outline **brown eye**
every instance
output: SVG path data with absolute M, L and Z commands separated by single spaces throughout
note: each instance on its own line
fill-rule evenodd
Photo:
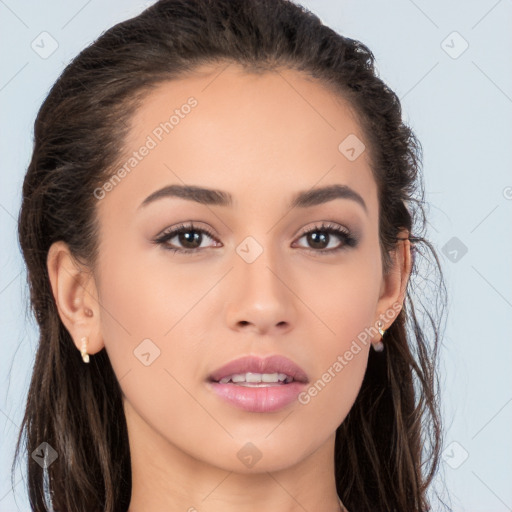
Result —
M 209 230 L 202 228 L 196 228 L 193 224 L 185 225 L 183 224 L 161 234 L 154 242 L 161 245 L 165 249 L 174 252 L 180 252 L 184 253 L 193 252 L 198 252 L 206 248 L 201 248 L 201 245 L 205 238 L 209 238 L 218 242 Z M 176 243 L 180 246 L 173 248 L 169 242 L 176 238 Z
M 316 252 L 327 253 L 331 254 L 348 247 L 354 247 L 357 245 L 357 241 L 355 237 L 351 235 L 349 231 L 343 228 L 330 224 L 322 224 L 302 233 L 301 238 L 305 237 L 308 245 L 307 249 Z M 340 241 L 337 246 L 328 248 L 334 237 Z

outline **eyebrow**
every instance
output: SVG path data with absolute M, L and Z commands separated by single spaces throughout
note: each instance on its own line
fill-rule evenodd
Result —
M 229 207 L 233 206 L 233 197 L 230 193 L 219 190 L 206 188 L 190 185 L 178 185 L 174 184 L 162 188 L 152 193 L 140 204 L 139 208 L 144 207 L 162 198 L 170 198 L 175 197 L 192 201 L 206 205 Z M 337 199 L 348 199 L 357 202 L 367 213 L 367 207 L 365 202 L 361 195 L 347 185 L 335 184 L 319 188 L 315 188 L 297 193 L 293 197 L 289 205 L 290 208 L 306 208 L 318 205 Z

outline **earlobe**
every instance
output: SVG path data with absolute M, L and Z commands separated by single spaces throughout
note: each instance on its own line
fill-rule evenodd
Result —
M 91 271 L 86 267 L 77 262 L 71 253 L 67 244 L 62 241 L 57 241 L 50 247 L 47 258 L 47 267 L 53 296 L 56 303 L 60 319 L 70 334 L 78 350 L 82 350 L 82 338 L 86 335 L 88 339 L 87 348 L 88 353 L 96 353 L 104 346 L 99 335 L 99 306 L 96 287 Z

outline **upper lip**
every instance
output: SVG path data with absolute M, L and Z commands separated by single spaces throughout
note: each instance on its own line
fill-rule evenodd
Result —
M 263 358 L 250 355 L 236 359 L 217 369 L 210 374 L 209 380 L 218 382 L 221 379 L 236 374 L 243 374 L 248 372 L 255 373 L 283 373 L 292 377 L 296 381 L 307 383 L 309 379 L 303 369 L 291 360 L 284 356 L 276 355 Z

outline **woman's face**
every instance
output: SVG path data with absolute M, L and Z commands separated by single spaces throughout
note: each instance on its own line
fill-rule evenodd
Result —
M 353 405 L 364 376 L 371 339 L 378 340 L 375 329 L 365 337 L 362 333 L 383 317 L 385 329 L 393 322 L 385 318 L 399 295 L 397 276 L 384 279 L 378 236 L 377 190 L 360 126 L 345 103 L 317 83 L 289 70 L 255 76 L 234 65 L 203 69 L 201 74 L 162 84 L 150 92 L 135 115 L 116 178 L 95 191 L 100 225 L 100 255 L 95 276 L 98 298 L 98 337 L 90 339 L 89 353 L 97 352 L 104 345 L 122 388 L 133 454 L 181 453 L 226 470 L 241 472 L 275 470 L 295 464 L 321 447 L 334 442 L 334 433 Z M 213 371 L 242 356 L 264 357 L 282 355 L 301 367 L 309 383 L 279 384 L 256 388 L 241 384 L 213 384 L 210 380 Z M 214 391 L 223 388 L 237 403 L 227 400 Z M 183 234 L 164 235 L 184 224 Z M 174 186 L 176 195 L 155 192 Z M 325 187 L 339 187 L 327 194 L 315 193 Z M 183 192 L 184 187 L 197 187 L 195 194 Z

